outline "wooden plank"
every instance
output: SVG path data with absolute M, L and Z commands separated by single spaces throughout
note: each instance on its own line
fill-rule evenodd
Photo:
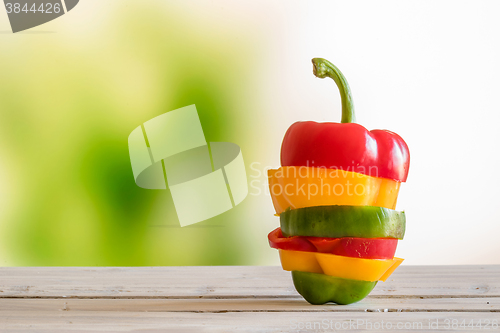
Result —
M 122 332 L 297 332 L 361 331 L 386 332 L 392 329 L 399 332 L 416 331 L 477 332 L 488 328 L 500 332 L 500 266 L 401 266 L 386 283 L 379 283 L 374 292 L 361 302 L 345 306 L 330 304 L 319 306 L 308 305 L 295 291 L 289 273 L 277 267 L 193 267 L 39 268 L 0 268 L 0 330 L 16 332 L 32 331 L 43 332 L 99 331 Z
M 216 313 L 223 312 L 496 312 L 500 313 L 500 297 L 490 297 L 486 298 L 452 298 L 408 299 L 366 298 L 360 302 L 344 306 L 332 304 L 313 306 L 302 299 L 277 298 L 261 299 L 0 299 L 0 316 L 5 311 L 106 311 L 129 312 L 193 312 L 197 313 L 208 312 Z
M 382 332 L 393 331 L 397 332 L 418 331 L 461 332 L 500 331 L 497 326 L 500 319 L 499 313 L 413 312 L 390 312 L 386 313 L 360 312 L 347 313 L 339 312 L 261 312 L 197 313 L 175 312 L 126 312 L 92 311 L 1 311 L 0 316 L 0 324 L 3 329 L 10 332 L 23 332 L 27 331 L 48 332 L 102 331 L 113 332 L 230 332 L 306 332 L 359 331 Z M 474 328 L 466 327 L 472 321 Z M 477 326 L 480 319 L 482 327 Z M 465 328 L 459 327 L 462 322 Z
M 285 272 L 279 267 L 239 266 L 217 266 L 215 267 L 104 267 L 92 268 L 78 267 L 0 268 L 0 297 L 40 297 L 57 298 L 61 297 L 96 298 L 193 298 L 257 298 L 282 297 L 300 298 L 293 286 L 289 272 Z M 500 265 L 478 265 L 476 266 L 402 266 L 385 282 L 380 282 L 370 295 L 370 297 L 489 297 L 500 297 Z

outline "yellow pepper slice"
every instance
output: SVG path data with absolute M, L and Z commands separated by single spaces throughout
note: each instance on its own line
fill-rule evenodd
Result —
M 364 175 L 359 173 L 335 169 L 330 169 L 318 167 L 290 166 L 268 170 L 269 186 L 273 204 L 278 215 L 289 207 L 293 209 L 316 206 L 339 205 L 362 206 L 376 206 L 391 209 L 395 209 L 401 183 L 394 180 Z
M 342 256 L 324 253 L 285 250 L 279 249 L 281 263 L 284 270 L 289 271 L 299 271 L 317 273 L 342 278 L 367 281 L 385 281 L 402 262 L 404 259 L 395 257 L 392 259 L 366 259 Z

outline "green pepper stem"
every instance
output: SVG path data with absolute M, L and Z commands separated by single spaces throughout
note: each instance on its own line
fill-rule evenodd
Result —
M 313 68 L 313 72 L 316 77 L 321 78 L 329 77 L 334 80 L 339 90 L 341 96 L 342 110 L 342 114 L 341 123 L 352 123 L 356 122 L 353 101 L 349 85 L 346 79 L 339 69 L 326 59 L 320 58 L 312 58 Z

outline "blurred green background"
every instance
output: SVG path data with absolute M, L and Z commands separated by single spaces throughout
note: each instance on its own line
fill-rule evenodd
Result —
M 147 5 L 136 1 L 116 1 L 111 5 L 83 1 L 71 12 L 59 19 L 34 29 L 14 35 L 8 32 L 8 25 L 3 22 L 2 47 L 0 55 L 0 176 L 2 183 L 0 265 L 209 265 L 252 264 L 258 262 L 258 246 L 266 246 L 265 233 L 258 244 L 252 240 L 251 200 L 247 200 L 231 211 L 201 223 L 180 229 L 169 191 L 146 190 L 135 186 L 128 153 L 127 138 L 133 129 L 155 116 L 187 105 L 196 104 L 207 141 L 234 142 L 241 146 L 247 167 L 252 158 L 251 147 L 252 102 L 251 91 L 256 82 L 253 69 L 257 39 L 250 31 L 210 23 L 189 9 L 189 4 L 180 6 L 161 1 L 149 1 Z

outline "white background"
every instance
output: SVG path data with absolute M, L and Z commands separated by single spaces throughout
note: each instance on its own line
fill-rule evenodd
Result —
M 333 82 L 313 78 L 310 58 L 325 57 L 341 69 L 349 81 L 354 98 L 358 122 L 369 129 L 388 129 L 401 135 L 409 145 L 411 158 L 409 176 L 400 193 L 397 209 L 407 211 L 407 228 L 405 239 L 399 242 L 397 255 L 406 259 L 405 264 L 500 264 L 500 212 L 499 208 L 500 168 L 499 148 L 500 136 L 500 34 L 500 1 L 350 1 L 305 2 L 275 9 L 280 21 L 274 25 L 281 27 L 275 38 L 282 41 L 273 63 L 276 78 L 269 87 L 270 91 L 279 92 L 274 98 L 273 110 L 268 119 L 279 127 L 270 139 L 278 143 L 289 124 L 299 120 L 340 121 L 340 98 Z M 277 156 L 279 145 L 275 144 L 272 152 Z

